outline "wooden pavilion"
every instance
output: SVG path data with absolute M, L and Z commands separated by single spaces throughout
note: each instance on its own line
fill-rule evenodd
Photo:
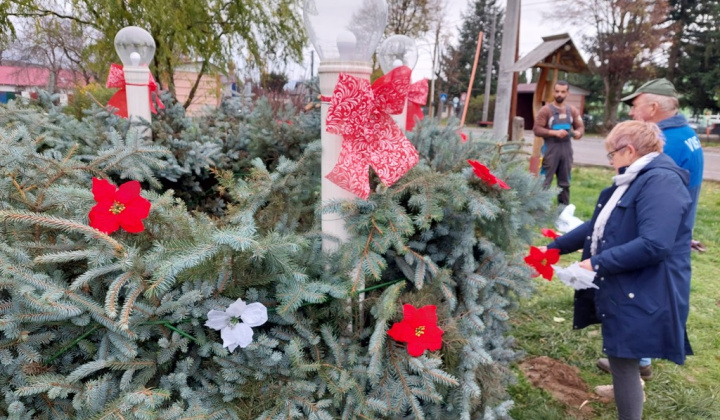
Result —
M 582 73 L 589 72 L 589 68 L 572 41 L 568 33 L 557 35 L 542 37 L 543 43 L 519 60 L 511 67 L 511 71 L 516 72 L 524 71 L 530 68 L 540 68 L 540 76 L 537 82 L 532 103 L 533 119 L 544 103 L 553 101 L 553 90 L 560 72 L 573 73 Z M 532 173 L 538 174 L 543 138 L 535 137 L 533 145 L 533 150 L 530 162 L 530 169 Z

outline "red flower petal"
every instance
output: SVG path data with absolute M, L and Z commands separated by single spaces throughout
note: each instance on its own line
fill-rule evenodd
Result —
M 109 234 L 114 232 L 121 226 L 118 217 L 111 212 L 110 209 L 112 202 L 108 201 L 103 201 L 105 202 L 99 203 L 90 210 L 89 215 L 89 222 L 90 226 L 104 233 Z
M 542 252 L 538 247 L 531 246 L 529 255 L 524 258 L 524 261 L 536 271 L 533 277 L 539 275 L 550 281 L 554 272 L 554 270 L 551 265 L 559 261 L 560 253 L 559 249 L 549 249 L 545 252 Z
M 549 264 L 554 264 L 558 262 L 560 258 L 560 250 L 555 248 L 551 248 L 553 249 L 548 249 L 546 253 L 545 252 L 545 257 L 547 260 Z
M 467 163 L 470 163 L 474 170 L 475 174 L 487 184 L 491 186 L 497 184 L 500 188 L 505 189 L 511 189 L 505 182 L 494 176 L 486 166 L 478 162 L 479 161 L 469 159 Z
M 435 351 L 440 349 L 442 345 L 442 334 L 444 333 L 437 325 L 437 320 L 436 307 L 433 305 L 427 305 L 421 308 L 417 309 L 412 305 L 406 303 L 403 307 L 404 318 L 403 321 L 395 323 L 388 332 L 391 337 L 397 341 L 408 343 L 407 349 L 409 354 L 414 357 L 421 356 L 425 350 Z
M 406 320 L 410 319 L 414 319 L 418 310 L 413 305 L 409 304 L 404 304 L 403 307 L 403 315 Z
M 125 204 L 125 210 L 121 214 L 126 214 L 131 215 L 136 218 L 141 219 L 147 218 L 150 212 L 151 204 L 148 200 L 140 196 L 138 196 L 133 199 Z
M 130 233 L 138 233 L 144 231 L 144 226 L 141 219 L 130 215 L 126 215 L 127 209 L 118 215 L 119 225 L 126 231 Z
M 459 133 L 462 142 L 466 142 L 467 140 L 467 135 L 464 133 Z
M 503 181 L 497 178 L 496 177 L 497 184 L 500 188 L 505 189 L 511 189 L 509 185 L 508 185 Z
M 100 179 L 93 177 L 93 185 L 92 190 L 94 198 L 97 202 L 108 200 L 112 201 L 115 197 L 116 187 L 108 181 L 103 179 Z
M 140 195 L 141 187 L 139 181 L 130 181 L 123 184 L 117 189 L 107 181 L 93 178 L 93 193 L 98 204 L 91 209 L 89 216 L 91 226 L 107 234 L 114 232 L 120 227 L 131 233 L 137 233 L 144 230 L 142 219 L 146 218 L 149 214 L 151 203 Z
M 126 205 L 133 199 L 139 196 L 141 191 L 141 187 L 139 181 L 130 181 L 122 184 L 118 189 L 116 196 L 115 195 L 116 200 Z
M 427 305 L 420 308 L 416 310 L 416 321 L 425 324 L 436 325 L 437 321 L 436 306 L 434 305 Z M 415 309 L 412 305 L 405 305 L 411 307 Z
M 547 228 L 543 228 L 541 231 L 543 236 L 553 239 L 555 239 L 562 235 L 559 234 L 559 233 L 551 229 Z
M 411 337 L 415 334 L 415 327 L 407 322 L 398 322 L 393 324 L 388 333 L 391 337 L 397 341 L 402 342 L 407 342 L 411 341 Z
M 497 181 L 494 176 L 493 177 L 488 168 L 477 161 L 473 160 L 468 160 L 468 164 L 469 162 L 473 168 L 476 175 L 486 183 L 489 185 L 494 185 Z

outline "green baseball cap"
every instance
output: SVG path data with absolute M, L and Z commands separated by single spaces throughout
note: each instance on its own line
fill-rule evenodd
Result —
M 630 106 L 632 106 L 632 101 L 638 96 L 644 93 L 649 93 L 663 96 L 667 96 L 677 98 L 678 95 L 673 84 L 665 78 L 659 78 L 647 82 L 641 86 L 633 93 L 622 98 L 621 102 L 625 103 Z

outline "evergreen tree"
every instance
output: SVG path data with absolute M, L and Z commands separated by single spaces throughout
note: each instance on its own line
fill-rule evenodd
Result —
M 720 58 L 720 26 L 717 21 L 720 14 L 720 2 L 713 0 L 699 3 L 685 12 L 690 14 L 687 18 L 693 24 L 685 26 L 681 36 L 674 37 L 680 41 L 677 63 L 677 69 L 673 73 L 671 67 L 668 68 L 668 76 L 673 76 L 673 81 L 681 96 L 681 105 L 690 107 L 694 113 L 699 114 L 708 109 L 714 113 L 720 109 L 720 85 L 718 81 L 720 71 L 715 64 Z M 685 15 L 679 15 L 679 23 Z M 668 66 L 673 63 L 669 61 Z
M 41 107 L 0 106 L 0 297 L 0 416 L 10 419 L 202 419 L 507 418 L 511 406 L 504 389 L 513 378 L 508 364 L 517 357 L 510 334 L 510 316 L 520 297 L 531 296 L 533 283 L 523 257 L 539 226 L 548 222 L 555 192 L 542 190 L 539 180 L 529 174 L 518 144 L 481 139 L 459 142 L 454 124 L 443 128 L 423 120 L 410 135 L 423 160 L 390 189 L 373 180 L 374 192 L 369 199 L 318 207 L 320 142 L 307 142 L 294 160 L 280 155 L 271 166 L 258 156 L 239 165 L 247 171 L 217 170 L 218 189 L 228 204 L 218 215 L 192 211 L 170 191 L 143 191 L 152 206 L 143 232 L 106 234 L 88 226 L 88 213 L 94 203 L 91 177 L 156 185 L 178 163 L 171 149 L 150 143 L 102 109 L 79 121 L 60 113 L 46 96 Z M 401 316 L 403 304 L 437 306 L 437 325 L 444 330 L 441 348 L 415 358 L 386 332 Z M 268 307 L 269 320 L 253 327 L 252 344 L 228 351 L 223 345 L 228 336 L 206 326 L 210 311 L 224 311 L 239 299 Z M 340 210 L 352 237 L 333 254 L 322 254 L 318 214 Z M 249 121 L 228 123 L 227 129 L 242 133 L 251 124 L 271 131 L 276 117 L 260 105 Z M 506 191 L 481 181 L 466 162 L 467 158 L 480 160 L 513 188 Z M 249 151 L 261 135 L 235 145 L 237 151 Z M 187 130 L 216 130 L 211 123 L 187 124 Z M 204 138 L 180 129 L 175 138 Z M 203 144 L 187 146 L 200 153 Z
M 458 45 L 449 49 L 443 62 L 442 68 L 448 80 L 447 91 L 451 97 L 459 95 L 467 90 L 478 41 L 478 35 L 480 31 L 484 32 L 481 53 L 479 58 L 476 76 L 472 90 L 472 96 L 484 94 L 486 81 L 485 74 L 490 48 L 494 48 L 493 64 L 492 93 L 494 91 L 499 71 L 499 63 L 503 29 L 504 13 L 496 0 L 476 0 L 468 4 L 468 9 L 463 15 L 463 20 L 460 30 Z M 490 45 L 490 32 L 493 25 L 493 16 L 495 20 L 495 40 L 494 45 Z

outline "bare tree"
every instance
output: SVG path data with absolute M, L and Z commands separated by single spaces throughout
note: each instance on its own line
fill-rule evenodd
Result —
M 9 55 L 22 66 L 30 66 L 44 68 L 50 71 L 50 79 L 47 88 L 50 92 L 54 92 L 62 70 L 74 75 L 81 75 L 86 83 L 92 79 L 92 74 L 87 65 L 87 49 L 85 43 L 87 37 L 78 26 L 69 21 L 65 21 L 55 17 L 47 16 L 23 20 L 18 26 L 18 37 L 10 44 Z
M 444 14 L 442 0 L 388 0 L 388 23 L 385 30 L 385 35 L 400 34 L 408 36 L 412 38 L 418 38 L 423 36 L 436 27 L 436 23 L 440 21 Z
M 594 34 L 583 37 L 582 45 L 592 56 L 593 64 L 591 68 L 602 77 L 604 85 L 605 104 L 604 111 L 604 124 L 608 129 L 615 125 L 618 107 L 624 85 L 631 80 L 642 80 L 648 78 L 654 70 L 654 54 L 666 39 L 667 29 L 662 27 L 668 16 L 668 4 L 666 0 L 563 0 L 561 7 L 562 13 L 554 16 L 567 16 L 577 23 L 586 25 L 593 29 Z

